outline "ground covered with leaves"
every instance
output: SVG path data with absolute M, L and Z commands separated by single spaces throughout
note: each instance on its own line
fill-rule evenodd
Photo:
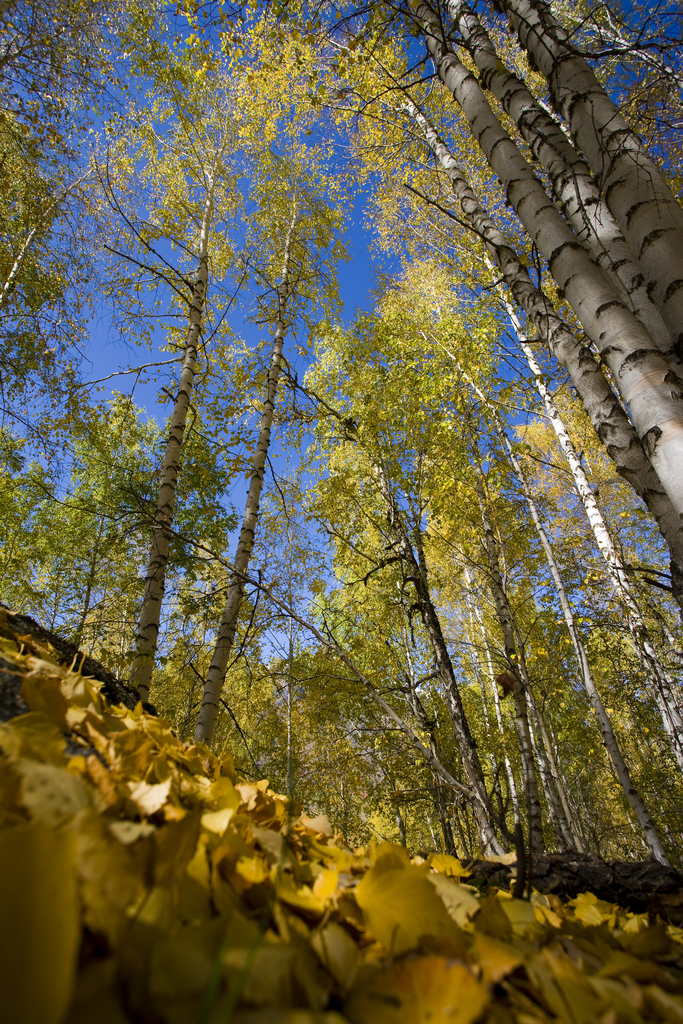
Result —
M 0 936 L 0 983 L 4 1018 L 14 1024 L 227 1024 L 443 1024 L 498 1024 L 683 1022 L 683 930 L 658 915 L 632 912 L 584 891 L 571 900 L 533 892 L 530 901 L 513 899 L 509 888 L 472 885 L 474 867 L 442 854 L 411 858 L 404 848 L 389 843 L 352 851 L 322 817 L 309 817 L 292 801 L 269 790 L 267 782 L 241 782 L 228 755 L 216 756 L 205 747 L 182 745 L 167 722 L 141 709 L 108 702 L 100 682 L 60 663 L 56 649 L 30 635 L 19 637 L 7 614 L 0 610 L 0 675 L 24 712 L 0 725 Z

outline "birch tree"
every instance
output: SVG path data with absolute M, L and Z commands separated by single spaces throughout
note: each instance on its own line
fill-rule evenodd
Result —
M 153 287 L 159 284 L 149 263 L 150 254 L 160 266 L 159 274 L 182 304 L 186 304 L 187 327 L 181 350 L 182 364 L 169 425 L 161 473 L 135 648 L 136 654 L 131 676 L 144 701 L 148 697 L 158 638 L 168 556 L 174 516 L 180 458 L 203 330 L 211 258 L 217 255 L 210 250 L 221 245 L 212 229 L 216 203 L 220 203 L 223 224 L 234 206 L 234 171 L 229 165 L 235 146 L 229 94 L 203 88 L 195 88 L 184 96 L 177 84 L 157 98 L 157 115 L 168 122 L 165 136 L 158 134 L 153 123 L 143 124 L 140 134 L 147 150 L 147 171 L 159 204 L 139 227 L 126 217 L 125 225 L 143 250 L 141 259 L 132 260 L 151 274 Z M 164 237 L 174 246 L 182 247 L 195 266 L 172 266 L 155 248 Z M 110 175 L 104 181 L 112 205 L 125 216 Z
M 244 596 L 244 576 L 248 569 L 253 547 L 272 429 L 278 385 L 282 367 L 285 335 L 297 315 L 301 316 L 307 303 L 324 307 L 334 296 L 334 272 L 325 262 L 343 255 L 337 244 L 339 212 L 329 201 L 335 194 L 325 196 L 325 178 L 318 187 L 314 179 L 322 168 L 308 157 L 308 166 L 272 156 L 262 162 L 262 178 L 258 187 L 260 212 L 250 246 L 257 251 L 253 268 L 267 288 L 272 305 L 266 317 L 273 323 L 273 343 L 243 519 L 213 656 L 206 678 L 196 733 L 196 740 L 210 741 L 213 735 L 221 692 Z M 302 151 L 301 160 L 307 159 Z
M 496 432 L 505 449 L 513 471 L 523 491 L 534 525 L 551 573 L 567 628 L 571 638 L 580 672 L 580 677 L 590 700 L 598 721 L 605 747 L 612 761 L 624 793 L 636 815 L 652 853 L 660 863 L 669 864 L 650 811 L 634 783 L 622 753 L 610 718 L 597 688 L 586 652 L 554 552 L 524 470 L 497 412 L 477 385 L 472 384 L 493 422 Z
M 670 367 L 652 341 L 644 326 L 620 300 L 617 293 L 579 243 L 572 229 L 548 197 L 542 184 L 491 108 L 479 84 L 454 53 L 434 12 L 424 2 L 415 7 L 416 17 L 424 32 L 427 48 L 435 63 L 439 76 L 458 102 L 485 157 L 507 191 L 510 202 L 529 235 L 547 261 L 550 272 L 589 337 L 598 349 L 613 373 L 641 440 L 662 484 L 678 512 L 683 511 L 683 488 L 678 460 L 683 452 L 683 420 L 680 413 L 678 383 L 669 384 Z
M 619 472 L 631 485 L 648 506 L 669 546 L 673 587 L 679 603 L 683 600 L 683 534 L 675 507 L 666 495 L 630 423 L 599 365 L 592 359 L 570 328 L 555 311 L 547 296 L 532 281 L 524 262 L 505 235 L 482 206 L 450 152 L 429 121 L 409 97 L 405 97 L 405 107 L 451 183 L 465 221 L 483 242 L 493 264 L 502 272 L 506 284 L 518 307 L 533 324 L 554 355 L 567 370 L 600 438 Z
M 593 70 L 571 43 L 568 32 L 557 20 L 546 5 L 535 0 L 506 0 L 504 6 L 523 46 L 547 81 L 553 102 L 564 118 L 585 157 L 612 212 L 643 269 L 647 288 L 670 332 L 679 357 L 683 322 L 683 297 L 680 283 L 683 279 L 683 213 L 657 165 L 600 83 Z

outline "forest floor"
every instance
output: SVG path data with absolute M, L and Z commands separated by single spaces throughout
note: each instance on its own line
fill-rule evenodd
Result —
M 572 852 L 546 854 L 532 862 L 530 899 L 513 899 L 515 856 L 468 861 L 437 853 L 411 857 L 403 847 L 388 843 L 352 850 L 322 816 L 308 817 L 294 801 L 236 776 L 230 756 L 180 742 L 168 723 L 137 703 L 134 691 L 31 620 L 0 609 L 0 837 L 0 983 L 7 1019 L 20 1024 L 126 1024 L 344 1024 L 502 1024 L 683 1021 L 683 874 L 648 860 L 635 865 Z

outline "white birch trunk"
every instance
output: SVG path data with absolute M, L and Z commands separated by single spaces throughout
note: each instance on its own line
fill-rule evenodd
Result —
M 596 179 L 598 185 L 644 271 L 646 287 L 670 332 L 680 359 L 683 346 L 683 212 L 657 166 L 647 153 L 641 141 L 602 87 L 590 66 L 571 44 L 566 30 L 559 24 L 545 4 L 527 0 L 504 0 L 503 5 L 521 42 L 546 80 L 556 109 L 561 112 Z
M 502 63 L 491 40 L 480 21 L 464 0 L 447 0 L 447 7 L 480 73 L 483 87 L 490 90 L 517 126 L 532 152 L 548 175 L 561 208 L 579 240 L 584 244 L 599 266 L 608 273 L 622 300 L 627 303 L 647 330 L 652 340 L 677 372 L 672 338 L 659 312 L 648 294 L 641 267 L 605 201 L 588 167 L 562 129 L 521 80 Z
M 195 736 L 196 741 L 210 743 L 213 736 L 221 692 L 231 651 L 233 647 L 239 613 L 244 595 L 244 575 L 247 571 L 253 548 L 266 462 L 269 445 L 277 391 L 281 370 L 285 325 L 286 306 L 290 295 L 290 264 L 292 240 L 298 215 L 297 205 L 293 202 L 293 212 L 285 242 L 281 280 L 277 287 L 277 313 L 271 358 L 265 397 L 256 450 L 252 464 L 252 472 L 238 544 L 222 617 L 211 662 L 205 683 Z
M 662 484 L 679 514 L 683 514 L 683 429 L 682 392 L 677 378 L 673 381 L 669 364 L 653 343 L 645 327 L 623 303 L 609 281 L 579 242 L 571 228 L 547 195 L 532 169 L 493 113 L 478 82 L 459 60 L 446 41 L 440 24 L 427 4 L 420 0 L 415 12 L 424 29 L 427 48 L 434 60 L 439 76 L 462 108 L 475 138 L 506 191 L 508 199 L 531 238 L 547 261 L 548 267 L 561 292 L 569 302 L 588 336 L 597 347 L 613 374 L 641 440 Z
M 582 502 L 594 537 L 617 595 L 625 607 L 632 642 L 657 700 L 665 729 L 669 737 L 679 766 L 683 773 L 683 717 L 679 699 L 675 695 L 676 686 L 662 665 L 651 642 L 643 616 L 634 597 L 628 576 L 597 503 L 576 450 L 542 374 L 534 353 L 525 339 L 515 313 L 508 304 L 508 314 L 534 378 L 534 382 L 568 465 L 579 497 Z
M 489 583 L 503 637 L 506 660 L 510 675 L 515 683 L 513 694 L 527 805 L 530 855 L 540 855 L 545 849 L 543 836 L 541 807 L 538 790 L 538 782 L 534 761 L 532 740 L 529 725 L 525 683 L 520 670 L 520 658 L 515 643 L 512 614 L 505 592 L 500 572 L 498 549 L 486 507 L 486 501 L 482 481 L 478 475 L 477 487 L 484 534 L 483 546 L 487 555 Z
M 194 380 L 197 354 L 208 282 L 208 244 L 213 211 L 214 183 L 210 178 L 206 196 L 199 237 L 199 259 L 196 279 L 193 288 L 181 375 L 172 413 L 157 499 L 151 547 L 147 567 L 143 600 L 137 631 L 134 661 L 130 678 L 144 702 L 148 699 L 157 645 L 176 495 L 179 463 Z
M 517 791 L 513 770 L 507 750 L 506 737 L 503 723 L 499 697 L 490 649 L 484 628 L 481 610 L 473 597 L 472 588 L 472 577 L 465 563 L 464 570 L 466 585 L 466 598 L 471 621 L 476 620 L 477 625 L 485 651 L 487 672 L 493 695 L 498 730 L 503 748 L 506 773 L 510 795 L 515 815 L 515 821 L 519 820 L 519 811 Z M 483 671 L 482 660 L 478 651 L 477 656 L 482 673 Z
M 567 370 L 600 440 L 620 475 L 629 482 L 654 517 L 670 551 L 673 593 L 683 611 L 683 524 L 644 451 L 635 431 L 598 364 L 555 311 L 549 299 L 532 282 L 526 266 L 478 200 L 455 160 L 428 120 L 410 99 L 405 98 L 404 106 L 452 184 L 455 196 L 466 221 L 483 240 L 493 262 L 501 273 L 513 298 L 558 360 Z
M 649 809 L 634 784 L 621 752 L 611 721 L 602 701 L 595 683 L 585 649 L 577 627 L 567 592 L 549 539 L 525 474 L 509 439 L 494 410 L 486 400 L 481 391 L 477 388 L 477 392 L 492 413 L 496 431 L 505 447 L 511 467 L 521 486 L 550 570 L 579 666 L 580 677 L 590 701 L 600 728 L 604 745 L 611 759 L 624 793 L 640 824 L 649 848 L 660 863 L 668 865 L 668 861 Z

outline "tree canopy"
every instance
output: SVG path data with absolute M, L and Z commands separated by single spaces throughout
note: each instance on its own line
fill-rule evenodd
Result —
M 548 882 L 549 864 L 645 864 L 654 885 L 683 890 L 683 394 L 682 24 L 678 6 L 541 0 L 413 0 L 346 4 L 119 1 L 88 3 L 0 2 L 0 599 L 3 611 L 0 855 L 25 949 L 51 965 L 42 976 L 5 958 L 16 1021 L 74 1024 L 95 1018 L 149 1022 L 294 1021 L 626 1022 L 683 1018 L 681 938 L 675 900 L 649 902 L 585 876 L 585 890 Z M 42 932 L 40 909 L 61 891 Z

